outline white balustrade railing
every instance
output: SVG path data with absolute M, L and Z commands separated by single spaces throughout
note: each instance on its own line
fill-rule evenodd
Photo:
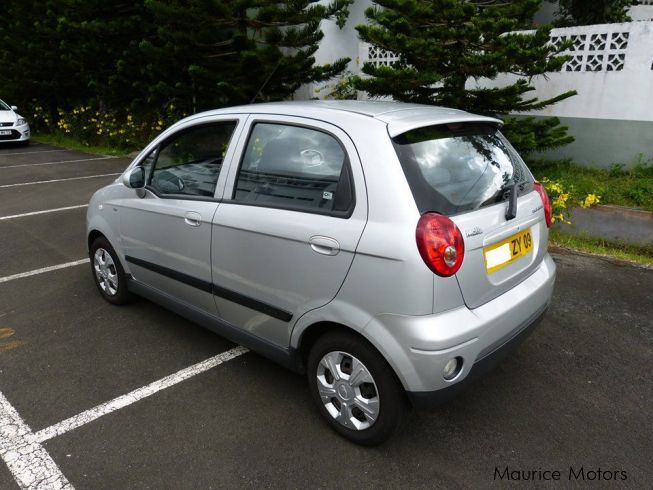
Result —
M 562 72 L 605 72 L 620 71 L 624 69 L 629 48 L 630 33 L 633 23 L 620 23 L 552 29 L 551 34 L 551 44 L 557 47 L 566 42 L 571 42 L 571 46 L 561 53 L 572 58 L 562 66 Z M 360 66 L 366 62 L 370 63 L 376 66 L 392 66 L 399 60 L 399 56 L 391 51 L 362 42 L 359 47 L 359 54 Z M 653 44 L 653 38 L 648 42 Z M 653 5 L 653 0 L 648 1 Z
M 624 68 L 629 44 L 630 34 L 628 28 L 629 24 L 606 24 L 597 26 L 588 26 L 559 29 L 553 29 L 551 37 L 551 44 L 557 47 L 567 42 L 572 45 L 562 53 L 572 58 L 563 65 L 562 71 L 571 72 L 583 72 L 620 71 Z

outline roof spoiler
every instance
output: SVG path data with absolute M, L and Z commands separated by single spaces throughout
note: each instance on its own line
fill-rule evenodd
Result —
M 422 127 L 436 125 L 456 123 L 465 123 L 469 122 L 486 123 L 501 128 L 503 125 L 503 121 L 499 119 L 471 114 L 463 111 L 453 110 L 449 110 L 445 111 L 437 110 L 432 111 L 427 108 L 422 109 L 397 111 L 385 114 L 378 118 L 388 123 L 388 132 L 391 138 L 393 138 L 408 131 Z

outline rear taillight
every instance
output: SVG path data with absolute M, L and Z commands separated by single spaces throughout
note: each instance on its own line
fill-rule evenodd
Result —
M 456 273 L 462 264 L 464 256 L 464 242 L 461 232 L 454 222 L 447 217 L 436 213 L 424 213 L 417 224 L 416 235 L 417 246 L 421 256 L 428 267 L 439 276 L 448 277 Z
M 539 194 L 542 201 L 545 215 L 545 219 L 547 227 L 550 228 L 552 223 L 552 210 L 550 201 L 546 191 L 543 185 L 539 182 L 535 182 L 534 187 Z

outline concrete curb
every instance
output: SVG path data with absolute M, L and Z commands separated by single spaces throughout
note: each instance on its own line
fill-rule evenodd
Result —
M 581 235 L 601 238 L 607 240 L 624 242 L 629 244 L 653 247 L 653 212 L 620 206 L 610 205 L 600 205 L 585 209 L 576 206 L 571 212 L 571 225 L 557 225 L 559 230 L 574 235 Z
M 548 248 L 549 252 L 554 255 L 575 255 L 601 259 L 609 263 L 620 266 L 627 266 L 650 271 L 653 271 L 653 266 L 618 258 L 608 255 L 599 254 L 581 251 L 550 244 Z

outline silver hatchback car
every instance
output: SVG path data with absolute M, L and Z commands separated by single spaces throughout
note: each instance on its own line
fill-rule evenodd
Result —
M 323 417 L 337 432 L 356 443 L 372 445 L 392 435 L 409 406 L 428 406 L 446 399 L 487 369 L 534 329 L 550 302 L 557 268 L 546 251 L 552 210 L 546 193 L 499 130 L 502 121 L 451 109 L 390 102 L 312 102 L 261 104 L 210 111 L 181 120 L 155 139 L 114 183 L 94 193 L 86 216 L 88 244 L 94 279 L 103 298 L 114 304 L 126 303 L 132 294 L 143 296 L 307 376 L 310 391 Z

